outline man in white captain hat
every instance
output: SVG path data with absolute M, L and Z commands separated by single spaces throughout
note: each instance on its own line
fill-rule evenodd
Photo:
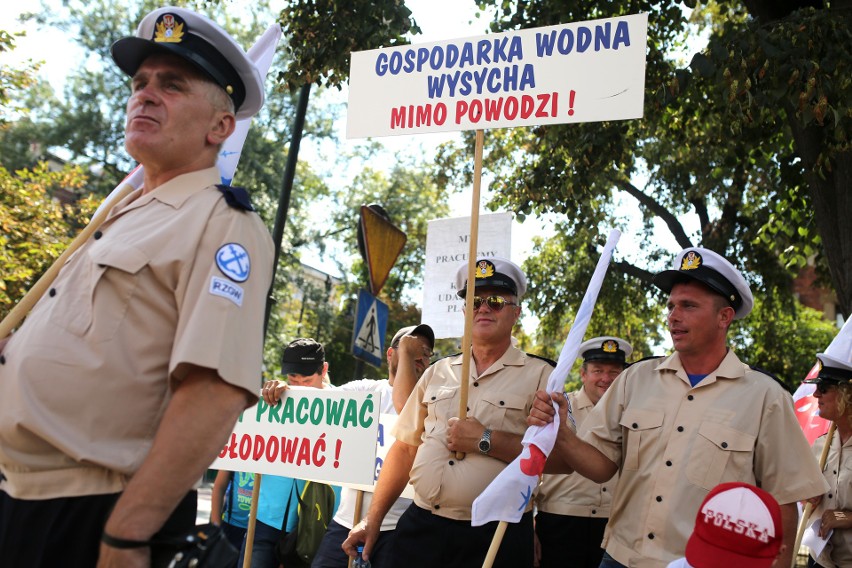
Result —
M 141 22 L 134 37 L 117 40 L 111 49 L 117 65 L 132 78 L 125 130 L 127 152 L 144 166 L 144 186 L 118 203 L 100 229 L 66 262 L 52 286 L 14 336 L 0 340 L 0 557 L 9 566 L 71 566 L 128 567 L 157 565 L 168 552 L 148 543 L 183 532 L 195 525 L 194 485 L 222 447 L 240 412 L 255 402 L 261 372 L 265 296 L 272 278 L 273 241 L 242 189 L 221 186 L 216 161 L 219 147 L 233 131 L 237 117 L 250 117 L 264 104 L 261 76 L 241 48 L 214 22 L 187 9 L 169 7 L 152 11 Z
M 762 487 L 781 504 L 787 553 L 778 565 L 790 566 L 797 517 L 796 502 L 825 493 L 827 486 L 813 460 L 802 460 L 809 446 L 796 420 L 790 394 L 769 376 L 742 363 L 727 345 L 726 334 L 733 320 L 747 316 L 754 302 L 747 280 L 725 258 L 708 249 L 692 247 L 677 254 L 672 268 L 655 275 L 654 284 L 667 293 L 667 324 L 676 351 L 669 357 L 634 363 L 619 376 L 576 433 L 561 425 L 546 471 L 567 472 L 574 470 L 599 483 L 620 472 L 605 538 L 602 568 L 627 566 L 661 568 L 683 555 L 699 506 L 710 490 L 721 482 L 739 481 Z M 552 419 L 551 396 L 539 392 L 529 423 L 542 424 Z M 563 396 L 553 396 L 561 414 L 567 411 Z
M 462 378 L 462 356 L 456 355 L 439 360 L 425 371 L 401 412 L 394 431 L 395 441 L 385 460 L 367 517 L 353 528 L 343 546 L 349 556 L 356 556 L 356 544 L 365 542 L 364 555 L 368 558 L 377 540 L 383 517 L 410 479 L 415 492 L 414 502 L 398 520 L 390 567 L 415 568 L 437 566 L 465 568 L 482 564 L 497 526 L 496 522 L 477 527 L 470 526 L 472 502 L 522 450 L 521 440 L 526 429 L 526 419 L 537 390 L 545 387 L 554 363 L 526 354 L 512 346 L 512 330 L 521 315 L 520 301 L 528 285 L 523 271 L 511 261 L 499 258 L 478 259 L 472 287 L 467 281 L 468 265 L 459 266 L 455 283 L 460 297 L 474 293 L 471 376 Z M 494 567 L 531 568 L 533 559 L 532 503 L 527 501 L 521 522 L 509 525 Z M 468 381 L 467 420 L 458 420 L 461 379 Z M 465 452 L 464 460 L 457 459 L 456 452 Z
M 601 545 L 618 476 L 599 484 L 576 473 L 544 475 L 536 497 L 535 531 L 540 545 L 540 568 L 552 568 L 570 565 L 579 568 L 597 568 L 603 555 Z M 579 355 L 584 360 L 580 371 L 581 387 L 567 396 L 576 426 L 580 428 L 588 415 L 625 367 L 634 348 L 625 340 L 611 335 L 592 338 L 579 346 Z

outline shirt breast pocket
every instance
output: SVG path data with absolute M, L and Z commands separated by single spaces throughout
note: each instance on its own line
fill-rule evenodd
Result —
M 113 245 L 109 247 L 94 248 L 86 253 L 89 258 L 77 260 L 86 263 L 80 270 L 75 271 L 76 281 L 65 290 L 54 311 L 54 322 L 79 337 L 92 332 L 91 340 L 97 342 L 105 341 L 113 337 L 124 317 L 137 286 L 139 273 L 149 262 L 149 258 L 136 247 L 118 246 Z
M 660 434 L 664 419 L 664 414 L 658 411 L 639 409 L 626 409 L 623 414 L 620 423 L 624 431 L 625 446 L 622 467 L 626 470 L 638 470 L 640 466 L 640 454 L 647 451 L 657 440 Z
M 725 471 L 731 471 L 737 480 L 749 481 L 749 478 L 742 478 L 742 474 L 747 472 L 749 476 L 753 475 L 752 456 L 756 438 L 752 435 L 721 424 L 710 422 L 703 422 L 699 428 L 698 434 L 689 457 L 686 473 L 690 482 L 703 488 L 709 490 L 725 480 L 733 480 L 732 475 L 725 477 Z
M 526 429 L 527 407 L 528 397 L 504 393 L 496 393 L 483 396 L 477 407 L 475 418 L 485 426 L 494 429 L 514 433 L 523 433 Z
M 439 424 L 445 424 L 449 418 L 458 415 L 458 409 L 453 400 L 458 388 L 452 387 L 438 386 L 426 390 L 423 396 L 422 403 L 426 406 L 429 417 L 433 425 L 433 430 Z

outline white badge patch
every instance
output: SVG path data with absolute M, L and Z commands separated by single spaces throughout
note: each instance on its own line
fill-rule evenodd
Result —
M 235 243 L 228 243 L 219 248 L 215 256 L 216 264 L 223 274 L 232 280 L 238 282 L 243 282 L 248 279 L 250 271 L 250 260 L 249 255 L 245 248 L 239 244 Z
M 214 276 L 211 280 L 209 289 L 209 293 L 228 299 L 238 306 L 242 306 L 244 291 L 241 287 L 224 279 Z

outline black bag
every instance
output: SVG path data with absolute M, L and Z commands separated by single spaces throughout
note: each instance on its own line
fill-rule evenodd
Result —
M 154 559 L 161 558 L 167 553 L 165 560 L 170 560 L 168 564 L 161 564 L 170 568 L 230 568 L 236 564 L 240 553 L 228 540 L 221 527 L 211 524 L 197 525 L 186 534 L 172 539 L 152 540 L 152 566 L 162 565 Z
M 274 550 L 274 554 L 279 563 L 286 568 L 310 568 L 299 557 L 296 550 L 297 546 L 298 528 L 290 532 L 286 531 L 288 517 L 290 508 L 291 498 L 296 488 L 295 479 L 291 487 L 291 491 L 286 504 L 285 513 L 281 534 Z

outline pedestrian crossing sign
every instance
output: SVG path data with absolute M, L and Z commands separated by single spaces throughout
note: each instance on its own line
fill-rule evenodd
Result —
M 381 367 L 384 357 L 385 348 L 384 344 L 388 319 L 388 306 L 362 288 L 359 293 L 352 351 L 354 356 L 376 367 Z

